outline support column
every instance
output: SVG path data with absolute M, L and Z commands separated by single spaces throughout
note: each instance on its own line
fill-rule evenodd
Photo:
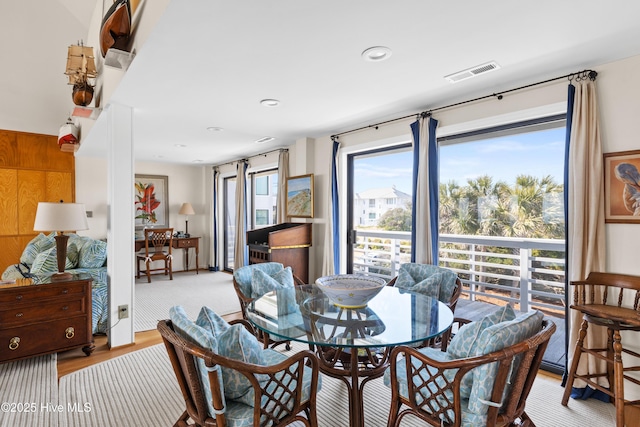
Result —
M 111 348 L 134 343 L 133 317 L 135 312 L 134 301 L 134 169 L 133 142 L 133 110 L 129 107 L 111 103 L 103 112 L 107 117 L 107 192 L 108 208 L 107 231 L 108 246 L 109 322 L 108 344 Z M 118 319 L 118 306 L 128 305 L 129 318 Z

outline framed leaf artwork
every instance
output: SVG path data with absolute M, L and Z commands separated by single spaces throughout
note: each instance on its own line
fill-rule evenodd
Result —
M 135 229 L 139 230 L 150 227 L 169 227 L 169 221 L 168 184 L 168 176 L 135 174 Z

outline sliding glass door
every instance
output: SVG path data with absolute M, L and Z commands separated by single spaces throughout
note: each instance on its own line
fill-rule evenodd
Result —
M 347 239 L 348 244 L 347 257 L 347 272 L 352 273 L 364 273 L 387 278 L 395 277 L 399 264 L 410 261 L 411 243 L 411 213 L 412 187 L 411 183 L 412 155 L 410 143 L 396 146 L 352 154 L 347 157 L 348 200 Z

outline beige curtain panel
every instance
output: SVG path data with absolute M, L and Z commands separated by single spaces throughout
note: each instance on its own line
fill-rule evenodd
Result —
M 575 93 L 569 154 L 569 188 L 568 211 L 569 215 L 568 228 L 569 252 L 567 256 L 568 281 L 584 280 L 591 271 L 602 272 L 605 268 L 604 185 L 602 148 L 599 128 L 595 81 L 588 80 L 574 83 Z M 605 348 L 607 340 L 606 329 L 595 325 L 590 325 L 585 340 L 585 347 Z M 580 312 L 571 309 L 568 318 L 570 324 L 569 347 L 569 367 L 582 321 Z M 605 370 L 605 362 L 589 356 L 581 358 L 578 374 L 596 372 L 596 365 L 600 373 Z M 573 386 L 580 389 L 586 386 L 585 381 L 576 381 Z M 568 296 L 569 305 L 573 300 L 573 288 Z M 599 384 L 608 386 L 607 380 L 601 377 Z

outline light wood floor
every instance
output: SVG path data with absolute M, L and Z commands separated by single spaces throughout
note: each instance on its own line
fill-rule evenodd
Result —
M 157 330 L 140 332 L 135 333 L 135 342 L 136 343 L 111 349 L 108 345 L 106 336 L 94 336 L 95 342 L 95 350 L 90 356 L 86 356 L 80 348 L 64 352 L 58 353 L 58 361 L 57 365 L 58 375 L 58 379 L 63 376 L 89 366 L 109 360 L 125 354 L 158 344 L 162 343 L 162 338 Z M 222 316 L 228 321 L 233 319 L 242 318 L 240 312 Z

